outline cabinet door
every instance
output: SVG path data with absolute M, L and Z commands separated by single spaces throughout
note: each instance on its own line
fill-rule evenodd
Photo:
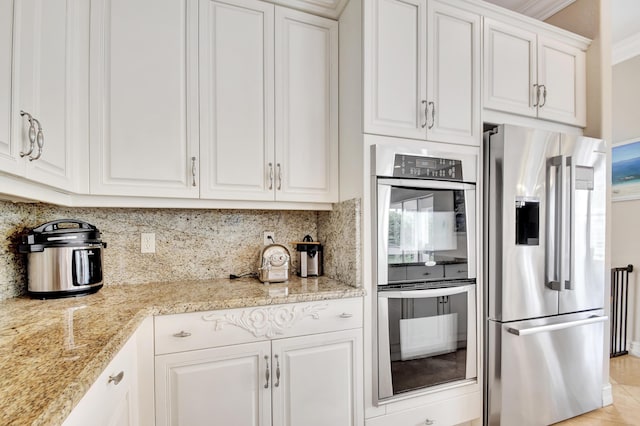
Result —
M 126 343 L 92 385 L 70 414 L 64 421 L 63 426 L 121 426 L 146 424 L 139 415 L 138 407 L 139 403 L 137 364 L 138 363 L 137 338 L 137 332 Z
M 331 425 L 358 425 L 363 423 L 362 402 L 362 374 L 361 329 L 349 330 L 272 341 L 272 363 L 275 373 L 273 385 L 273 426 L 290 425 L 322 426 Z
M 201 194 L 202 198 L 258 200 L 274 200 L 274 194 L 274 54 L 274 6 L 257 0 L 232 0 L 228 3 L 209 0 L 200 0 L 199 54 L 200 58 L 200 125 L 202 165 L 200 174 L 202 179 Z
M 369 133 L 419 139 L 426 139 L 426 116 L 425 112 L 427 104 L 426 71 L 426 0 L 371 0 L 364 9 L 364 132 Z
M 25 159 L 26 167 L 25 176 L 30 179 L 64 189 L 83 192 L 89 189 L 85 185 L 87 180 L 75 175 L 74 167 L 81 169 L 87 160 L 80 153 L 87 155 L 88 117 L 87 111 L 88 93 L 86 89 L 88 74 L 88 23 L 89 11 L 88 4 L 80 0 L 25 0 L 16 3 L 15 20 L 15 67 L 14 82 L 17 107 L 12 113 L 15 127 L 14 137 L 18 138 L 20 148 L 24 151 L 29 150 L 28 121 L 20 116 L 21 109 L 35 116 L 41 126 L 44 139 L 40 157 L 31 161 Z M 39 151 L 37 145 L 31 157 L 36 158 Z
M 14 0 L 0 1 L 0 58 L 4 58 L 0 63 L 0 170 L 7 172 L 16 174 L 21 172 L 20 168 L 23 164 L 19 158 L 17 139 L 12 138 L 13 97 L 12 92 L 13 36 L 13 22 Z
M 579 49 L 545 37 L 539 36 L 538 41 L 538 84 L 542 85 L 546 96 L 541 96 L 538 112 L 538 117 L 575 125 L 586 126 L 586 54 Z
M 474 145 L 480 145 L 480 109 L 480 16 L 433 1 L 429 6 L 428 21 L 429 34 L 428 39 L 427 81 L 428 111 L 427 139 L 436 141 Z
M 207 426 L 213 424 L 257 426 L 270 425 L 271 399 L 270 342 L 260 342 L 156 356 L 156 426 L 172 425 Z
M 533 117 L 537 115 L 536 102 L 536 71 L 537 67 L 536 44 L 536 34 L 531 32 L 496 21 L 484 18 L 484 107 L 501 111 Z
M 276 172 L 275 176 L 276 200 L 283 201 L 318 202 L 335 202 L 338 198 L 338 23 L 335 21 L 276 6 L 275 37 L 276 115 L 275 119 L 276 149 Z
M 90 140 L 91 190 L 92 194 L 185 197 L 197 198 L 199 194 L 197 171 L 198 166 L 197 85 L 197 0 L 92 0 L 91 5 L 91 56 L 90 109 L 91 119 Z

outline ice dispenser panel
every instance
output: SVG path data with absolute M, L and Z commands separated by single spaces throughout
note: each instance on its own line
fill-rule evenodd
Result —
M 516 245 L 539 245 L 539 200 L 535 199 L 528 199 L 516 198 L 515 209 L 516 207 Z

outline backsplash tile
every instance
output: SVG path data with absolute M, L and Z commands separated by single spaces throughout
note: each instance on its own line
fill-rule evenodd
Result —
M 352 199 L 334 205 L 332 212 L 318 212 L 318 240 L 323 243 L 324 255 L 324 274 L 356 287 L 362 287 L 361 269 L 361 204 L 359 199 Z
M 349 246 L 345 241 L 353 240 L 352 246 L 359 246 L 359 233 L 353 233 L 353 215 L 348 214 L 349 209 L 360 205 L 352 201 L 336 204 L 334 212 L 294 211 L 157 209 L 91 208 L 71 208 L 42 204 L 0 203 L 0 300 L 18 296 L 26 292 L 25 257 L 16 253 L 16 245 L 22 233 L 45 222 L 62 218 L 80 219 L 95 225 L 102 232 L 102 240 L 108 244 L 104 254 L 104 285 L 218 278 L 228 277 L 230 273 L 239 274 L 257 271 L 263 231 L 275 231 L 276 241 L 288 247 L 292 255 L 292 272 L 297 269 L 295 249 L 288 242 L 300 240 L 304 235 L 324 235 L 333 239 L 334 229 L 348 229 L 351 235 L 339 234 L 338 247 Z M 342 269 L 360 262 L 355 260 L 345 261 L 333 253 L 334 242 L 327 247 L 329 259 L 325 259 L 325 275 L 342 280 L 355 286 L 360 280 L 352 280 L 353 272 Z M 140 254 L 140 235 L 143 231 L 156 233 L 156 254 Z M 319 222 L 328 228 L 327 232 L 319 232 Z M 333 259 L 340 259 L 339 265 L 332 265 Z M 347 259 L 357 252 L 350 249 Z M 343 220 L 350 223 L 340 225 Z

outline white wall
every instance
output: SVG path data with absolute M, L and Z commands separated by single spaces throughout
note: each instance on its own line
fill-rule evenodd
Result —
M 640 356 L 640 291 L 633 291 L 640 283 L 637 279 L 638 271 L 640 264 L 640 199 L 630 201 L 621 201 L 612 203 L 612 250 L 611 255 L 613 268 L 633 264 L 637 271 L 630 275 L 631 293 L 629 311 L 629 328 L 628 339 L 631 343 L 631 350 L 634 355 Z M 640 97 L 640 55 L 613 66 L 613 143 L 640 137 L 640 122 L 638 112 Z

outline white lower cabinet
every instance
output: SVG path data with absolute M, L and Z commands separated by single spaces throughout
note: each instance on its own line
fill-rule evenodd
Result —
M 317 302 L 156 317 L 156 353 L 179 350 L 184 351 L 155 355 L 156 425 L 285 425 L 363 425 L 362 373 L 362 302 L 354 299 L 331 302 Z M 187 350 L 181 343 L 190 339 L 215 347 Z M 170 347 L 159 343 L 168 337 L 173 337 L 178 343 Z M 200 338 L 203 332 L 219 338 L 208 340 Z M 324 325 L 326 332 L 317 333 Z
M 148 317 L 116 355 L 83 397 L 64 422 L 62 426 L 84 426 L 88 425 L 97 426 L 140 426 L 153 424 L 153 402 L 151 398 L 153 386 L 153 377 L 148 368 L 152 356 L 152 320 Z
M 478 413 L 482 413 L 482 392 L 476 391 L 450 398 L 408 409 L 393 409 L 389 408 L 386 415 L 367 419 L 366 426 L 397 426 L 404 425 L 408 426 L 421 425 L 446 426 L 463 424 L 467 422 L 479 422 Z
M 275 362 L 275 374 L 272 397 L 272 415 L 273 425 L 297 425 L 314 426 L 337 425 L 357 425 L 362 423 L 359 412 L 362 403 L 359 389 L 362 378 L 360 374 L 361 364 L 361 329 L 343 331 L 285 339 L 274 340 L 272 344 L 272 366 Z
M 267 380 L 267 368 L 270 363 L 270 342 L 260 342 L 156 356 L 156 395 L 159 402 L 157 406 L 157 425 L 211 425 L 214 418 L 222 424 L 235 425 L 270 425 L 271 389 Z

